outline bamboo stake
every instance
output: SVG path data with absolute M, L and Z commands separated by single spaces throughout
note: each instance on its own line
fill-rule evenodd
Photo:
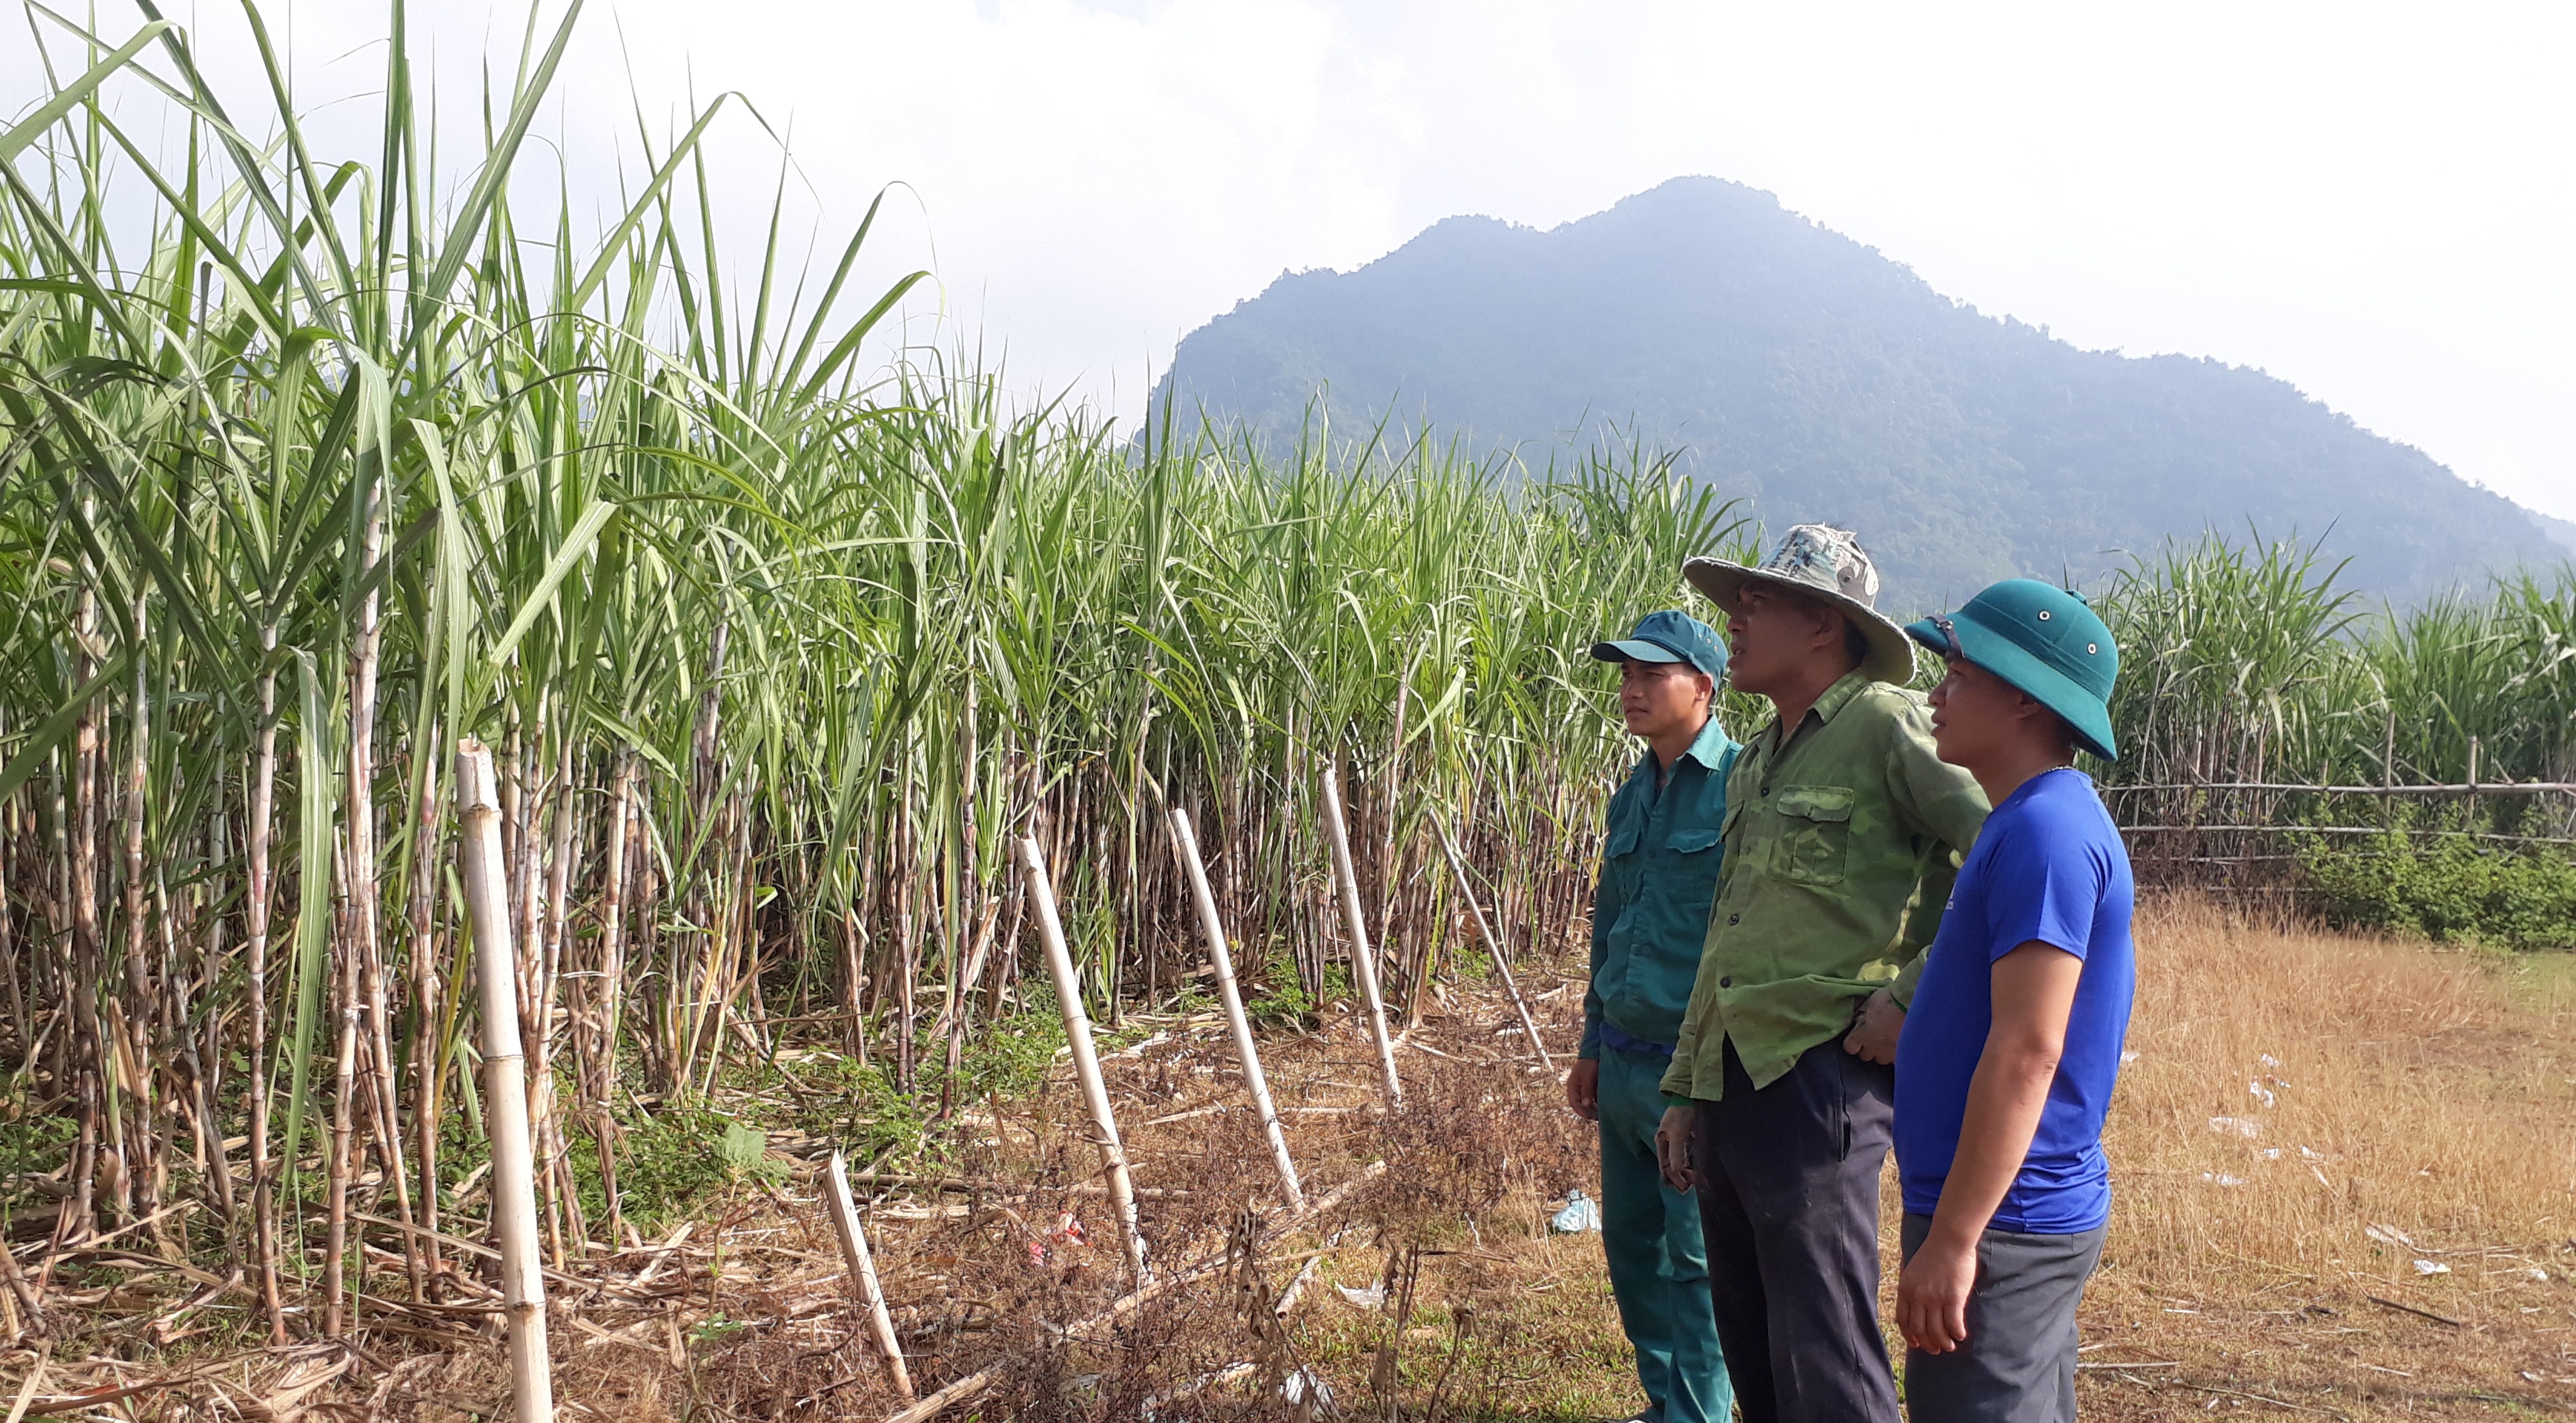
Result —
M 1040 848 L 1033 837 L 1023 836 L 1016 843 L 1029 896 L 1036 908 L 1041 937 L 1067 1030 L 1068 1042 L 1104 1162 L 1113 1208 L 1119 1218 L 1129 1263 L 1140 1283 L 1145 1277 L 1145 1259 L 1129 1169 L 1093 1044 L 1091 1025 L 1063 933 L 1056 902 Z
M 1513 976 L 1502 945 L 1479 902 L 1462 856 L 1447 828 L 1438 815 L 1432 815 L 1431 820 L 1478 931 L 1489 952 L 1541 1067 L 1553 1071 L 1553 1064 Z
M 890 1382 L 902 1399 L 913 1400 L 916 1396 L 899 1344 L 852 1195 L 844 1156 L 836 1150 L 829 1159 L 826 1176 L 826 1200 L 858 1300 L 867 1310 L 871 1334 L 886 1362 Z
M 1267 1084 L 1235 975 L 1222 923 L 1207 880 L 1192 826 L 1185 812 L 1175 807 L 1168 813 L 1175 851 L 1188 877 L 1239 1060 L 1283 1186 L 1285 1202 L 1291 1211 L 1304 1209 L 1304 1194 Z
M 1337 767 L 1327 765 L 1322 782 L 1326 811 L 1326 825 L 1344 913 L 1352 940 L 1351 959 L 1368 1015 L 1369 1026 L 1380 1060 L 1384 1083 L 1390 1103 L 1401 1105 L 1402 1096 L 1359 891 L 1350 851 L 1342 802 L 1337 783 Z
M 468 737 L 458 743 L 456 796 L 460 816 L 459 859 L 474 941 L 487 1077 L 486 1112 L 492 1146 L 492 1214 L 501 1254 L 502 1287 L 508 1324 L 513 1398 L 517 1423 L 552 1423 L 553 1410 L 524 1068 L 520 1038 L 517 987 L 495 781 L 489 750 Z

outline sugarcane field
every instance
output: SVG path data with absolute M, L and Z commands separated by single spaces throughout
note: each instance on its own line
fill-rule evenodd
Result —
M 1881 562 L 1823 576 L 1835 678 L 1804 756 L 1863 705 L 1913 706 L 1926 768 L 1977 655 L 1966 583 L 1907 569 L 1893 500 L 1800 504 L 1780 467 L 1687 462 L 1680 443 L 1615 431 L 1550 453 L 1496 451 L 1294 392 L 1286 437 L 1166 387 L 1143 413 L 1026 392 L 968 329 L 920 326 L 944 274 L 885 254 L 923 200 L 896 184 L 808 239 L 799 155 L 834 145 L 756 89 L 581 118 L 623 21 L 577 3 L 495 7 L 485 56 L 432 53 L 429 15 L 24 5 L 0 127 L 0 1420 L 430 1423 L 1691 1418 L 1651 1380 L 1611 1267 L 1635 1190 L 1708 1205 L 1720 1056 L 1739 1103 L 1769 1092 L 1735 980 L 1708 966 L 1736 900 L 1690 900 L 1668 1042 L 1602 1007 L 1623 788 L 1701 773 L 1635 727 L 1642 665 L 1704 672 L 1710 795 L 1735 802 L 1696 839 L 1735 896 L 1765 863 L 1760 817 L 1861 844 L 1870 791 L 1771 788 L 1763 732 L 1789 694 L 1753 690 L 1749 587 L 1796 586 L 1801 531 L 1849 521 Z M 2073 1317 L 2070 1416 L 2576 1417 L 2576 563 L 2523 560 L 2417 595 L 2369 581 L 2329 520 L 2262 526 L 2211 508 L 2181 534 L 2019 580 L 2100 618 L 2099 732 L 1993 664 L 2084 773 L 2134 899 L 2135 987 L 2103 1063 L 2108 1214 Z M 1887 1407 L 1937 1413 L 1912 1329 L 1904 1088 L 1858 1304 Z M 1698 1194 L 1650 1142 L 1625 1196 L 1575 1084 L 1635 1047 L 1651 1112 L 1699 1114 Z M 1755 1384 L 1713 1235 L 1693 1308 L 1745 1420 L 1834 1416 Z M 1797 983 L 1846 982 L 1854 1043 L 1902 974 L 1795 967 L 1839 911 L 1806 908 L 1755 955 Z M 1969 838 L 1918 832 L 1889 912 L 1918 927 L 1977 872 Z M 1800 905 L 1863 892 L 1860 849 L 1799 881 Z M 1636 642 L 1666 609 L 1715 625 L 1708 646 Z M 1882 624 L 1911 667 L 1867 682 L 1863 634 Z M 361 80 L 327 105 L 300 73 L 327 59 Z M 1840 1019 L 1793 1046 L 1849 1064 Z

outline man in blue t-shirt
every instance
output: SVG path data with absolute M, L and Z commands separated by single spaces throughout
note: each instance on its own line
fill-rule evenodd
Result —
M 2109 1209 L 2109 1174 L 2100 1139 L 2128 1026 L 2135 979 L 2131 926 L 2134 889 L 2125 848 L 2090 779 L 2072 765 L 2078 748 L 2109 761 L 2116 753 L 2107 708 L 2119 658 L 2109 630 L 2078 595 L 2020 578 L 1989 587 L 1954 615 L 1918 621 L 1906 631 L 1946 660 L 1948 675 L 1930 697 L 1937 754 L 1976 777 L 1994 806 L 1962 867 L 1898 1043 L 1893 1132 L 1904 1210 L 1897 1324 L 1908 1345 L 1905 1394 L 1914 1423 L 2054 1423 L 2075 1418 L 2076 1306 L 2102 1251 Z

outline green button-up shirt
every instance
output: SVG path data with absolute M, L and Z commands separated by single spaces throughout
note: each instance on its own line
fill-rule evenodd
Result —
M 1590 973 L 1579 1057 L 1598 1058 L 1604 1021 L 1633 1038 L 1668 1046 L 1675 1042 L 1696 975 L 1723 853 L 1719 845 L 1727 804 L 1727 775 L 1739 749 L 1713 716 L 1658 789 L 1658 758 L 1649 750 L 1608 805 L 1603 860 L 1592 913 Z
M 1860 999 L 1886 986 L 1901 1006 L 1909 1000 L 1959 864 L 1982 825 L 1989 803 L 1969 773 L 1938 760 L 1923 695 L 1852 673 L 1829 687 L 1796 728 L 1784 732 L 1776 717 L 1746 745 L 1730 776 L 1719 889 L 1674 1059 L 1661 1084 L 1668 1097 L 1716 1100 L 1722 1095 L 1724 1044 L 1731 1040 L 1755 1088 L 1779 1079 L 1810 1048 L 1848 1031 Z

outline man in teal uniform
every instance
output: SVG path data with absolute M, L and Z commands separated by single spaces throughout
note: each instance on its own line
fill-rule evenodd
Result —
M 1621 664 L 1621 706 L 1627 729 L 1649 747 L 1608 807 L 1606 848 L 1592 916 L 1591 969 L 1580 1052 L 1565 1084 L 1570 1108 L 1600 1127 L 1603 1239 L 1613 1291 L 1649 1405 L 1637 1418 L 1652 1423 L 1726 1423 L 1733 1401 L 1712 1313 L 1698 1204 L 1691 1193 L 1673 1189 L 1661 1177 L 1654 1138 L 1665 1108 L 1658 1085 L 1670 1062 L 1697 970 L 1719 872 L 1728 776 L 1738 749 L 1713 716 L 1714 689 L 1724 674 L 1727 654 L 1714 629 L 1684 613 L 1648 614 L 1628 639 L 1595 644 L 1593 657 Z

